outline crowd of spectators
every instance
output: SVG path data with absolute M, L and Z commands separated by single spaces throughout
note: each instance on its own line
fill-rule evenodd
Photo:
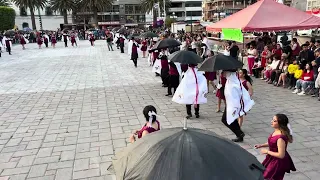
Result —
M 311 39 L 311 41 L 300 45 L 297 39 L 293 38 L 290 44 L 284 45 L 281 43 L 276 43 L 275 41 L 265 42 L 260 38 L 257 43 L 255 42 L 248 43 L 248 49 L 245 54 L 249 57 L 253 57 L 254 62 L 248 61 L 249 72 L 254 76 L 263 80 L 267 83 L 276 86 L 286 88 L 294 91 L 292 93 L 302 96 L 305 95 L 310 95 L 314 97 L 317 97 L 320 102 L 319 91 L 320 79 L 319 75 L 320 67 L 320 40 Z

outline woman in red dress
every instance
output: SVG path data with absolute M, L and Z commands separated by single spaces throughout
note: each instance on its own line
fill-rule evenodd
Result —
M 37 43 L 39 47 L 40 50 L 43 43 L 43 40 L 41 36 L 39 35 L 37 38 Z
M 287 149 L 288 143 L 293 143 L 292 132 L 287 115 L 282 114 L 278 114 L 273 117 L 270 125 L 274 128 L 274 132 L 269 136 L 267 143 L 263 144 L 255 145 L 255 148 L 269 147 L 269 149 L 261 149 L 261 153 L 267 155 L 265 160 L 262 163 L 266 168 L 263 175 L 265 180 L 283 180 L 285 173 L 290 173 L 290 171 L 296 171 L 296 169 L 290 155 L 288 154 Z
M 267 59 L 270 57 L 271 53 L 269 50 L 268 46 L 265 46 L 263 52 L 261 54 L 261 68 L 265 68 L 267 63 Z
M 71 42 L 73 47 L 74 47 L 74 43 L 77 47 L 76 36 L 73 32 L 71 35 Z
M 89 36 L 89 40 L 91 44 L 91 46 L 94 46 L 94 43 L 95 39 L 93 34 L 90 34 Z
M 22 45 L 23 49 L 24 50 L 25 50 L 25 46 L 26 42 L 25 37 L 21 34 L 19 38 L 20 38 L 20 44 Z
M 219 83 L 217 87 L 216 97 L 218 97 L 218 101 L 217 110 L 216 112 L 218 113 L 221 112 L 221 103 L 223 99 L 224 103 L 225 104 L 226 104 L 225 101 L 225 97 L 224 93 L 225 85 L 227 80 L 226 77 L 223 76 L 223 73 L 219 73 L 220 78 Z
M 56 38 L 56 34 L 54 33 L 51 37 L 51 43 L 53 47 L 54 49 L 57 42 Z
M 142 44 L 141 50 L 143 53 L 143 58 L 147 57 L 146 56 L 147 46 L 147 42 L 144 38 L 141 44 Z
M 157 111 L 155 107 L 151 105 L 148 106 L 146 106 L 143 111 L 144 117 L 146 118 L 146 122 L 144 126 L 139 130 L 138 130 L 133 134 L 132 134 L 130 138 L 130 142 L 133 143 L 136 141 L 136 135 L 139 139 L 145 137 L 146 135 L 160 130 L 160 124 L 158 120 L 157 119 Z

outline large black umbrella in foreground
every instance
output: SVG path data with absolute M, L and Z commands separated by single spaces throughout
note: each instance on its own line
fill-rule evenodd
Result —
M 167 39 L 164 39 L 156 43 L 151 50 L 154 51 L 152 50 L 156 50 L 165 49 L 171 47 L 176 47 L 181 45 L 182 44 L 178 41 L 174 39 L 170 38 L 165 38 Z
M 178 62 L 182 64 L 197 64 L 202 62 L 203 60 L 200 56 L 195 53 L 191 51 L 181 50 L 182 51 L 177 51 L 170 55 L 168 59 L 171 61 L 176 62 Z
M 230 141 L 220 137 L 212 132 L 199 129 L 189 129 L 185 130 L 181 128 L 169 128 L 150 134 L 124 149 L 125 150 L 116 154 L 113 164 L 109 169 L 115 171 L 117 180 L 207 180 L 263 180 L 262 172 L 264 168 L 254 156 L 239 146 Z
M 244 65 L 241 62 L 230 56 L 226 56 L 222 54 L 218 54 L 207 59 L 203 62 L 199 68 L 199 71 L 212 72 L 214 72 L 218 70 L 236 70 L 242 67 Z

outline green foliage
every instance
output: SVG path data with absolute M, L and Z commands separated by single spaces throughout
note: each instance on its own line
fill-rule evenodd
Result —
M 80 0 L 80 2 L 79 2 L 82 6 L 83 8 L 87 8 L 91 10 L 103 10 L 104 8 L 110 6 L 108 7 L 112 6 L 113 0 Z
M 10 6 L 10 4 L 8 0 L 0 0 L 0 6 Z
M 52 9 L 55 11 L 58 11 L 56 10 L 63 12 L 65 10 L 69 11 L 72 10 L 76 7 L 76 2 L 73 0 L 50 0 L 50 4 Z
M 39 8 L 44 8 L 46 6 L 47 0 L 13 0 L 11 1 L 19 7 L 32 8 L 32 9 Z
M 151 12 L 153 8 L 157 13 L 158 9 L 155 9 L 154 6 L 156 3 L 159 3 L 160 7 L 160 10 L 163 11 L 164 7 L 164 5 L 163 0 L 141 0 L 141 8 L 147 13 Z M 171 5 L 171 1 L 169 0 L 165 0 L 166 4 L 166 9 L 168 13 L 168 10 Z
M 173 18 L 167 16 L 165 20 L 165 26 L 169 28 L 170 28 L 172 23 L 176 22 L 177 21 Z
M 0 6 L 0 31 L 9 30 L 14 28 L 15 24 L 15 17 L 16 15 L 14 9 L 9 7 Z

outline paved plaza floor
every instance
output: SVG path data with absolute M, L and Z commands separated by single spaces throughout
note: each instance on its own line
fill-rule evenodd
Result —
M 34 179 L 49 180 L 87 179 L 92 180 L 115 180 L 114 176 L 107 169 L 111 163 L 114 153 L 127 146 L 128 137 L 133 130 L 138 130 L 145 121 L 141 110 L 147 105 L 153 105 L 157 108 L 162 128 L 181 127 L 186 114 L 185 107 L 172 102 L 170 98 L 165 97 L 166 89 L 161 87 L 161 80 L 152 73 L 146 59 L 138 58 L 138 68 L 134 67 L 127 54 L 121 54 L 117 49 L 113 52 L 108 51 L 105 41 L 96 41 L 96 47 L 89 47 L 89 41 L 81 41 L 78 48 L 64 48 L 60 42 L 56 49 L 48 48 L 38 49 L 36 44 L 27 44 L 27 49 L 23 51 L 20 46 L 14 46 L 12 57 L 5 53 L 0 59 L 0 180 Z M 266 157 L 253 148 L 254 144 L 265 143 L 272 130 L 269 123 L 275 113 L 284 113 L 288 115 L 294 132 L 294 143 L 290 144 L 288 150 L 292 157 L 298 171 L 291 174 L 287 174 L 285 179 L 296 180 L 318 180 L 320 176 L 320 103 L 313 97 L 292 95 L 289 90 L 268 85 L 258 79 L 254 83 L 254 99 L 257 103 L 245 118 L 243 129 L 246 134 L 245 142 L 240 144 L 244 148 L 258 157 L 261 162 Z M 235 137 L 220 121 L 222 114 L 215 113 L 217 100 L 211 92 L 208 98 L 208 104 L 201 106 L 200 112 L 201 118 L 188 120 L 188 125 L 192 127 L 206 129 L 228 138 Z

